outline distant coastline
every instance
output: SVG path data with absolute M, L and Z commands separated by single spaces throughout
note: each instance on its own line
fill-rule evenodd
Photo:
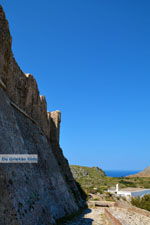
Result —
M 124 177 L 130 175 L 136 174 L 137 173 L 141 171 L 139 170 L 134 171 L 130 171 L 126 170 L 128 171 L 122 170 L 105 170 L 107 171 L 103 171 L 105 172 L 107 176 L 112 177 Z

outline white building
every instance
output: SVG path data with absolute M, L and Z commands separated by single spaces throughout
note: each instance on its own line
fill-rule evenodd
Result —
M 146 194 L 150 194 L 150 189 L 133 188 L 128 188 L 120 189 L 119 191 L 119 186 L 117 183 L 116 187 L 108 189 L 108 192 L 111 193 L 115 194 L 119 196 L 130 197 L 139 197 L 137 196 L 141 197 L 145 195 Z

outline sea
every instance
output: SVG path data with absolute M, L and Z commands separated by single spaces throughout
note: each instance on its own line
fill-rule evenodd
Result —
M 126 170 L 128 171 L 122 170 L 106 170 L 105 172 L 107 176 L 112 177 L 124 177 L 130 175 L 137 174 L 135 173 L 141 172 L 139 170 L 135 171 L 130 171 Z

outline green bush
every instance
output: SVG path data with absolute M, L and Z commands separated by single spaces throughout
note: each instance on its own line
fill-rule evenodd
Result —
M 146 210 L 150 211 L 150 194 L 146 195 L 145 194 L 142 198 L 138 197 L 132 198 L 131 203 L 135 206 Z

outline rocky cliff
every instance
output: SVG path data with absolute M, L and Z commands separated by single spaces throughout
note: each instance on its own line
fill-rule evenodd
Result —
M 0 164 L 0 225 L 42 225 L 55 224 L 58 219 L 78 211 L 84 204 L 79 190 L 69 168 L 68 163 L 64 156 L 59 144 L 59 139 L 61 115 L 59 111 L 51 112 L 47 112 L 47 106 L 45 96 L 40 96 L 37 84 L 34 78 L 31 74 L 24 74 L 16 62 L 11 49 L 12 39 L 9 31 L 9 27 L 5 15 L 0 5 L 0 154 L 37 154 L 39 159 L 38 164 Z

